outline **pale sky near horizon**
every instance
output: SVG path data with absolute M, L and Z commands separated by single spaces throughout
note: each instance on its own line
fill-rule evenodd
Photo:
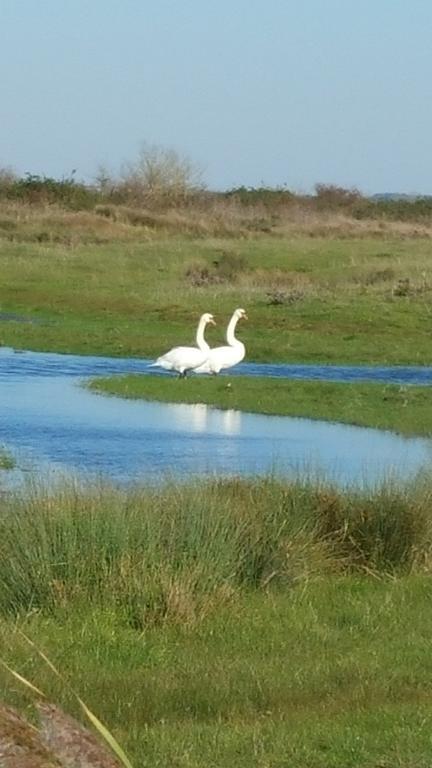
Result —
M 19 173 L 29 172 L 62 177 L 77 168 L 77 178 L 92 179 L 100 163 L 117 172 L 122 163 L 135 158 L 143 141 L 173 148 L 192 159 L 203 169 L 204 179 L 211 188 L 284 184 L 298 191 L 310 191 L 317 181 L 357 187 L 367 193 L 387 191 L 432 194 L 432 0 L 242 0 L 181 0 L 120 0 L 64 0 L 0 0 L 0 166 L 11 166 Z

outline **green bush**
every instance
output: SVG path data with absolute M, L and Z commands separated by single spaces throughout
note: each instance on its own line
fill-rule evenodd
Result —
M 100 196 L 98 192 L 82 183 L 77 182 L 73 176 L 59 180 L 49 177 L 27 173 L 24 177 L 4 180 L 0 183 L 0 198 L 32 204 L 51 204 L 55 203 L 68 210 L 85 210 L 92 209 Z

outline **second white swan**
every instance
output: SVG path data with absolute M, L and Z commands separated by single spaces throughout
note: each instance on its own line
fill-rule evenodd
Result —
M 203 364 L 193 370 L 196 373 L 204 373 L 217 374 L 223 369 L 232 367 L 241 361 L 245 355 L 245 347 L 243 343 L 235 337 L 235 331 L 237 323 L 240 319 L 247 319 L 247 315 L 245 310 L 241 308 L 237 308 L 234 312 L 228 324 L 226 335 L 227 345 L 213 348 L 208 352 L 207 359 Z

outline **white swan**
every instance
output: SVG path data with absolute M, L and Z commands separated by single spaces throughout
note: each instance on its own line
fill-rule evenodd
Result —
M 159 357 L 150 367 L 161 367 L 167 370 L 173 370 L 178 372 L 180 378 L 186 377 L 188 371 L 193 370 L 206 362 L 210 349 L 204 338 L 204 331 L 207 324 L 216 324 L 213 315 L 209 313 L 205 313 L 200 318 L 196 334 L 196 347 L 190 347 L 182 346 L 173 348 L 165 354 Z
M 232 367 L 241 361 L 245 355 L 245 345 L 235 337 L 235 330 L 237 323 L 240 319 L 247 319 L 247 315 L 244 309 L 238 307 L 234 312 L 228 324 L 226 334 L 227 346 L 222 346 L 211 349 L 208 354 L 207 359 L 204 363 L 195 369 L 195 373 L 205 373 L 218 374 L 222 369 Z

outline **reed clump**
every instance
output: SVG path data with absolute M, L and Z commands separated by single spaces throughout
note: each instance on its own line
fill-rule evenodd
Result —
M 430 568 L 432 489 L 423 485 L 402 489 L 390 485 L 374 491 L 337 491 L 328 487 L 296 482 L 288 484 L 272 478 L 261 480 L 217 480 L 186 485 L 167 484 L 163 487 L 128 490 L 67 484 L 50 492 L 41 489 L 3 498 L 0 525 L 0 615 L 24 615 L 33 610 L 49 615 L 74 603 L 89 603 L 121 612 L 129 626 L 139 629 L 148 624 L 170 621 L 185 623 L 198 621 L 216 607 L 233 600 L 245 590 L 283 589 L 335 572 L 370 572 L 395 575 Z

